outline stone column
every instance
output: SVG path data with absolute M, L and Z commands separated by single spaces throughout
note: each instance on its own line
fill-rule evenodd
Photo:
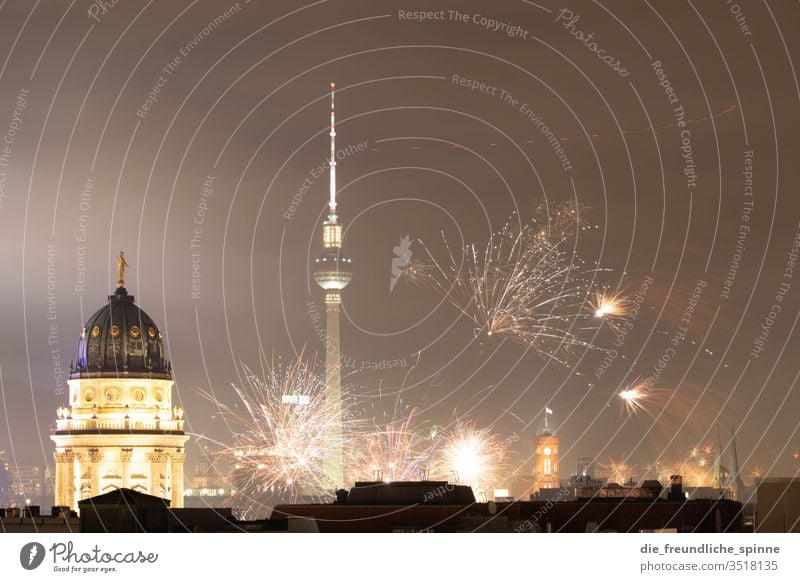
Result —
M 148 494 L 156 496 L 163 497 L 167 497 L 166 485 L 162 480 L 162 476 L 165 472 L 165 466 L 166 456 L 162 449 L 156 449 L 154 452 L 145 454 L 148 461 L 150 478 L 149 489 Z
M 66 501 L 66 466 L 67 462 L 66 457 L 66 452 L 54 452 L 54 458 L 56 465 L 55 492 L 55 505 L 66 505 L 71 504 Z
M 63 483 L 64 491 L 63 503 L 56 503 L 58 504 L 68 506 L 77 511 L 77 503 L 75 497 L 75 468 L 76 454 L 71 450 L 63 452 L 64 458 L 64 474 Z
M 73 466 L 75 473 L 73 477 L 73 485 L 74 491 L 73 497 L 74 501 L 70 504 L 73 509 L 77 509 L 77 503 L 82 497 L 82 493 L 81 489 L 83 482 L 83 476 L 87 469 L 88 465 L 88 456 L 84 451 L 79 449 L 79 451 L 74 453 L 75 462 Z
M 183 499 L 184 496 L 183 469 L 186 453 L 173 453 L 170 455 L 171 473 L 171 508 L 181 508 L 184 506 Z
M 64 468 L 64 504 L 77 511 L 78 509 L 78 503 L 75 499 L 75 453 L 72 451 L 66 451 L 64 454 L 65 459 Z
M 100 485 L 100 478 L 101 464 L 104 457 L 104 453 L 101 449 L 93 448 L 89 450 L 89 456 L 91 475 L 91 497 L 101 494 Z
M 120 454 L 122 479 L 121 488 L 130 488 L 130 469 L 132 457 L 132 448 L 122 448 Z

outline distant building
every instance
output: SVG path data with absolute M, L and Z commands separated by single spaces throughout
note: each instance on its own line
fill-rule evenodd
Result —
M 245 521 L 234 518 L 230 508 L 170 508 L 169 500 L 123 489 L 82 501 L 79 528 L 74 522 L 52 523 L 52 527 L 70 528 L 84 532 L 345 532 L 518 532 L 630 532 L 653 531 L 700 532 L 740 532 L 742 524 L 742 504 L 728 499 L 686 501 L 681 490 L 670 490 L 670 494 L 680 501 L 660 498 L 653 492 L 641 492 L 642 497 L 595 497 L 589 499 L 476 503 L 471 488 L 440 481 L 414 482 L 359 482 L 351 490 L 339 490 L 335 503 L 277 505 L 269 519 Z M 5 531 L 23 531 L 15 528 L 22 524 L 18 508 L 15 515 L 2 521 L 11 525 Z
M 235 491 L 231 484 L 231 475 L 229 470 L 222 471 L 215 463 L 211 463 L 205 456 L 196 462 L 193 475 L 188 486 L 184 491 L 184 507 L 224 507 L 230 505 Z
M 45 506 L 52 506 L 54 501 L 53 478 L 50 469 L 42 459 L 30 458 L 21 458 L 14 461 L 9 460 L 0 462 L 0 498 L 6 502 L 2 505 L 17 506 L 32 505 Z
M 440 482 L 404 482 L 400 483 L 359 483 L 336 503 L 276 506 L 265 529 L 272 531 L 344 532 L 484 532 L 493 531 L 516 532 L 577 532 L 598 531 L 631 532 L 665 530 L 688 532 L 735 532 L 741 530 L 741 504 L 730 500 L 708 500 L 686 501 L 680 491 L 681 502 L 659 498 L 661 485 L 654 482 L 651 489 L 639 488 L 635 497 L 628 489 L 628 496 L 569 500 L 554 499 L 506 503 L 477 503 L 468 501 L 473 494 L 454 490 L 448 497 L 447 490 L 456 486 Z
M 576 470 L 575 477 L 585 477 L 594 478 L 594 460 L 592 457 L 584 456 L 579 456 L 576 465 Z
M 76 514 L 67 508 L 53 507 L 49 516 L 39 515 L 39 506 L 26 506 L 28 507 L 0 508 L 0 533 L 69 533 L 78 532 L 80 528 L 80 521 Z
M 621 485 L 617 483 L 609 483 L 597 485 L 598 482 L 587 478 L 583 478 L 591 485 L 584 485 L 579 481 L 575 488 L 575 495 L 576 499 L 619 499 L 635 499 L 654 500 L 659 499 L 664 488 L 658 480 L 645 480 L 640 487 L 633 484 Z M 681 500 L 685 499 L 684 495 L 681 488 Z
M 761 532 L 796 533 L 800 532 L 800 478 L 766 478 L 756 480 L 755 532 Z
M 0 507 L 5 507 L 11 503 L 11 476 L 7 469 L 7 461 L 0 459 Z

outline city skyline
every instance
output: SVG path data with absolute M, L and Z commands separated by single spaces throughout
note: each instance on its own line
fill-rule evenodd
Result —
M 509 474 L 534 475 L 535 443 L 547 416 L 560 442 L 561 475 L 569 475 L 580 457 L 635 467 L 639 478 L 657 461 L 670 466 L 708 445 L 728 451 L 735 436 L 741 479 L 798 475 L 798 420 L 797 319 L 800 297 L 793 273 L 800 248 L 800 205 L 795 198 L 799 91 L 789 69 L 794 48 L 788 37 L 767 33 L 796 15 L 786 6 L 752 8 L 744 21 L 725 6 L 604 7 L 587 3 L 568 10 L 553 5 L 446 3 L 439 7 L 323 3 L 314 9 L 281 2 L 267 7 L 243 3 L 150 7 L 143 20 L 138 8 L 119 4 L 93 15 L 36 12 L 16 2 L 2 8 L 7 28 L 23 30 L 2 71 L 0 97 L 0 234 L 3 246 L 3 335 L 0 340 L 1 448 L 8 458 L 53 458 L 50 431 L 57 407 L 67 405 L 67 381 L 85 321 L 113 290 L 115 257 L 123 249 L 130 265 L 128 288 L 160 327 L 175 377 L 174 402 L 186 410 L 187 464 L 203 458 L 205 442 L 232 443 L 235 432 L 201 390 L 232 406 L 238 403 L 230 384 L 245 385 L 242 363 L 255 370 L 264 359 L 290 363 L 304 353 L 325 357 L 329 317 L 314 275 L 322 231 L 337 227 L 354 277 L 341 301 L 341 390 L 352 418 L 380 428 L 413 416 L 424 431 L 457 432 L 465 422 L 504 441 L 512 459 Z M 563 335 L 573 344 L 564 356 L 513 326 L 489 334 L 499 319 L 461 303 L 448 266 L 485 268 L 484 252 L 509 224 L 525 235 L 528 222 L 574 203 L 582 218 L 564 239 L 581 269 L 568 279 L 586 292 Z M 144 20 L 172 22 L 159 37 Z M 336 81 L 339 106 L 334 130 L 331 79 Z

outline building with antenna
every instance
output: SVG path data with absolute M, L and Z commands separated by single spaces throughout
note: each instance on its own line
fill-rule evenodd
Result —
M 331 488 L 336 489 L 345 485 L 342 443 L 342 419 L 341 406 L 342 396 L 341 373 L 340 329 L 341 292 L 352 279 L 351 260 L 342 253 L 342 224 L 338 221 L 336 194 L 336 184 L 335 111 L 334 107 L 335 83 L 331 83 L 329 187 L 329 214 L 323 225 L 323 253 L 315 260 L 314 273 L 315 282 L 325 291 L 326 319 L 325 351 L 326 357 L 325 398 L 337 408 L 339 421 L 330 423 L 328 430 L 324 463 L 324 472 Z

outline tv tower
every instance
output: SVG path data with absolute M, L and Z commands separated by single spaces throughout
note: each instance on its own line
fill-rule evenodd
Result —
M 345 486 L 342 444 L 342 422 L 341 403 L 342 399 L 339 320 L 341 301 L 341 291 L 352 279 L 351 260 L 341 252 L 342 238 L 342 225 L 338 222 L 336 195 L 336 179 L 335 116 L 334 105 L 335 83 L 331 82 L 330 142 L 330 162 L 329 211 L 327 220 L 323 223 L 323 253 L 315 260 L 314 278 L 318 285 L 325 290 L 326 316 L 327 331 L 325 344 L 326 358 L 326 371 L 325 394 L 326 401 L 331 402 L 336 411 L 335 416 L 337 420 L 330 423 L 327 433 L 324 461 L 324 470 L 328 484 L 335 489 Z

